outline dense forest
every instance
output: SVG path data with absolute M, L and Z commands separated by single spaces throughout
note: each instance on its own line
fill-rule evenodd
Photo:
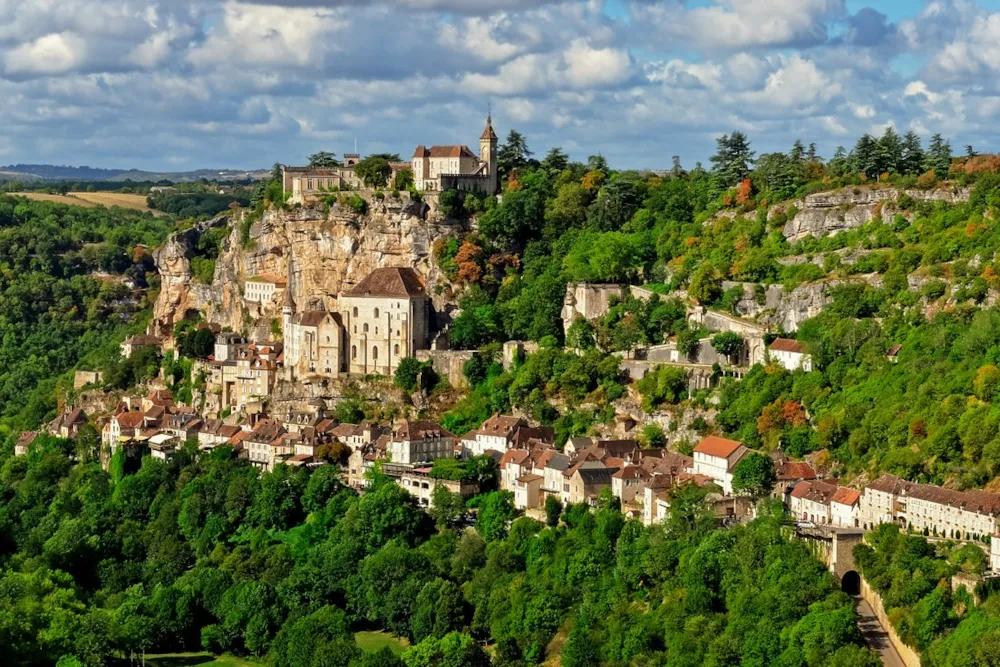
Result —
M 0 436 L 22 428 L 34 428 L 55 411 L 58 385 L 64 390 L 73 383 L 64 374 L 82 361 L 91 367 L 109 368 L 121 341 L 128 332 L 139 332 L 146 326 L 142 315 L 160 281 L 149 250 L 162 243 L 175 224 L 169 220 L 123 209 L 83 208 L 0 195 L 0 368 Z M 121 378 L 119 383 L 129 386 L 128 379 Z
M 915 135 L 898 136 L 891 128 L 881 138 L 863 137 L 851 152 L 841 150 L 825 163 L 810 146 L 755 157 L 746 137 L 738 133 L 720 138 L 712 169 L 675 167 L 665 174 L 615 172 L 598 155 L 585 164 L 570 162 L 558 148 L 534 161 L 522 136 L 512 133 L 500 153 L 506 188 L 502 202 L 444 192 L 441 205 L 452 212 L 475 213 L 479 232 L 435 244 L 435 258 L 448 277 L 462 288 L 461 311 L 449 330 L 454 344 L 495 354 L 495 344 L 507 340 L 541 340 L 543 351 L 514 373 L 471 368 L 474 391 L 445 421 L 458 429 L 510 404 L 572 436 L 614 416 L 600 408 L 622 394 L 606 354 L 675 338 L 682 351 L 710 333 L 686 323 L 679 294 L 719 310 L 732 311 L 744 288 L 722 289 L 723 280 L 782 286 L 786 292 L 805 284 L 828 281 L 829 306 L 793 333 L 814 357 L 814 372 L 790 374 L 775 368 L 753 370 L 742 383 L 724 381 L 718 427 L 753 446 L 784 449 L 797 457 L 823 449 L 837 474 L 894 472 L 908 478 L 967 487 L 984 486 L 1000 472 L 1000 340 L 996 336 L 997 312 L 989 307 L 1000 287 L 1000 234 L 991 222 L 1000 203 L 997 157 L 967 153 L 953 158 L 948 142 L 935 136 L 926 150 Z M 914 190 L 971 188 L 967 203 L 920 201 L 903 193 L 895 203 L 899 212 L 835 235 L 789 243 L 781 229 L 796 213 L 787 200 L 837 188 Z M 561 309 L 567 281 L 640 282 L 660 294 L 649 301 L 626 298 L 596 322 L 578 322 L 564 335 Z M 682 404 L 705 405 L 706 396 L 689 396 L 678 371 L 667 368 L 637 386 L 646 409 Z M 554 350 L 561 342 L 593 352 L 581 359 Z M 883 358 L 888 347 L 902 345 L 897 364 Z M 854 261 L 843 260 L 842 248 L 856 250 Z M 717 350 L 738 342 L 718 337 Z M 808 261 L 779 263 L 796 255 Z
M 863 667 L 879 663 L 861 644 L 852 602 L 802 544 L 783 538 L 781 505 L 765 508 L 757 521 L 721 530 L 703 500 L 706 491 L 691 486 L 676 495 L 668 522 L 651 529 L 625 517 L 609 495 L 594 512 L 586 505 L 552 508 L 547 524 L 515 516 L 509 493 L 493 492 L 477 497 L 471 510 L 441 487 L 428 514 L 400 487 L 375 475 L 372 488 L 361 497 L 342 486 L 332 465 L 310 472 L 283 466 L 263 475 L 225 447 L 199 454 L 193 442 L 168 464 L 149 457 L 108 474 L 73 442 L 43 437 L 25 459 L 3 455 L 0 476 L 0 636 L 6 660 L 19 665 L 103 665 L 109 657 L 203 648 L 259 658 L 281 667 L 343 666 L 534 665 L 559 652 L 563 666 L 722 664 Z M 387 653 L 365 655 L 354 645 L 354 631 L 381 629 L 412 642 L 400 660 Z M 475 512 L 475 528 L 463 528 L 469 511 Z

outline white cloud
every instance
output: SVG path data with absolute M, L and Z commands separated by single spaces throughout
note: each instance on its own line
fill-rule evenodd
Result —
M 760 47 L 790 46 L 821 43 L 827 39 L 828 33 L 827 21 L 846 15 L 845 0 L 721 0 L 715 5 L 689 8 L 682 2 L 649 3 L 633 0 L 630 10 L 636 20 L 652 28 L 652 39 L 668 36 L 685 44 L 716 50 L 737 50 Z
M 35 74 L 48 75 L 66 73 L 81 65 L 86 60 L 87 44 L 77 36 L 69 33 L 46 35 L 35 40 L 21 45 L 7 53 L 4 59 L 4 72 L 9 75 Z

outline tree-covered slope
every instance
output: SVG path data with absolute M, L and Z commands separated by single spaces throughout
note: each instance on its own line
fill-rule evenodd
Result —
M 263 475 L 225 447 L 200 455 L 192 444 L 168 463 L 146 457 L 140 468 L 107 475 L 94 460 L 70 461 L 71 443 L 48 438 L 38 441 L 28 457 L 0 456 L 0 644 L 13 665 L 51 665 L 65 655 L 96 667 L 116 655 L 208 649 L 258 657 L 280 667 L 399 665 L 386 655 L 365 657 L 354 646 L 353 631 L 383 629 L 414 642 L 402 661 L 408 666 L 491 664 L 479 642 L 492 644 L 493 665 L 533 665 L 559 654 L 565 667 L 593 665 L 875 665 L 874 658 L 861 646 L 852 603 L 804 545 L 784 539 L 777 514 L 737 528 L 718 530 L 694 486 L 676 498 L 670 521 L 653 529 L 628 520 L 611 501 L 592 512 L 586 505 L 567 507 L 559 524 L 548 526 L 526 517 L 514 520 L 510 495 L 495 491 L 479 498 L 476 529 L 464 529 L 448 498 L 437 497 L 430 516 L 418 508 L 413 498 L 391 481 L 380 481 L 361 498 L 340 484 L 334 466 L 309 471 L 284 467 Z
M 82 361 L 95 368 L 106 364 L 127 332 L 141 329 L 141 313 L 147 306 L 146 289 L 158 281 L 148 248 L 163 242 L 174 223 L 168 220 L 121 209 L 74 207 L 0 195 L 0 368 L 0 435 L 12 429 L 35 427 L 56 408 L 56 383 L 64 373 Z

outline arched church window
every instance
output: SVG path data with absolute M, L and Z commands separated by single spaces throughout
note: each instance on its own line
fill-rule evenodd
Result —
M 377 346 L 373 347 L 372 354 L 373 361 L 377 361 L 378 359 L 378 350 Z
M 364 333 L 368 333 L 369 331 L 369 324 L 367 323 L 366 322 L 363 326 L 363 331 Z
M 357 349 L 356 345 L 354 346 L 352 346 L 352 359 L 356 359 L 357 357 Z
M 374 312 L 374 317 L 377 318 L 379 317 L 380 313 L 379 309 L 375 307 Z
M 356 317 L 358 316 L 358 309 L 359 308 L 355 307 L 353 309 L 353 316 Z

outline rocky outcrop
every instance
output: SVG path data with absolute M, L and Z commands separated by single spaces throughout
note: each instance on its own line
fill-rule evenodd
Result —
M 426 206 L 408 199 L 372 199 L 367 200 L 368 212 L 360 213 L 336 202 L 328 208 L 318 205 L 267 211 L 251 225 L 248 243 L 241 243 L 240 228 L 249 213 L 236 215 L 217 261 L 212 285 L 202 285 L 192 281 L 190 263 L 200 233 L 196 228 L 173 235 L 156 256 L 163 287 L 155 306 L 155 319 L 175 322 L 197 310 L 209 322 L 244 333 L 256 341 L 273 339 L 272 324 L 281 319 L 281 298 L 262 304 L 243 301 L 243 288 L 248 278 L 264 275 L 290 276 L 290 288 L 298 309 L 335 309 L 338 295 L 354 286 L 374 269 L 389 266 L 414 267 L 424 279 L 436 312 L 444 316 L 454 307 L 446 280 L 432 259 L 432 242 L 467 230 L 467 224 L 448 219 L 425 219 Z
M 182 320 L 186 314 L 192 314 L 201 310 L 201 305 L 211 299 L 211 287 L 198 282 L 193 279 L 190 260 L 196 255 L 195 250 L 202 234 L 211 228 L 229 224 L 229 217 L 221 216 L 172 235 L 164 246 L 155 251 L 154 258 L 161 280 L 161 290 L 154 306 L 154 319 L 163 322 L 170 323 Z
M 932 190 L 902 190 L 891 188 L 856 187 L 809 195 L 788 205 L 773 207 L 769 213 L 769 218 L 782 214 L 794 207 L 795 215 L 786 222 L 783 232 L 788 241 L 793 243 L 809 236 L 820 237 L 859 227 L 880 216 L 884 220 L 890 220 L 898 213 L 908 216 L 908 210 L 898 205 L 901 199 L 909 198 L 914 201 L 942 201 L 955 204 L 968 201 L 970 190 L 966 188 L 944 188 Z

